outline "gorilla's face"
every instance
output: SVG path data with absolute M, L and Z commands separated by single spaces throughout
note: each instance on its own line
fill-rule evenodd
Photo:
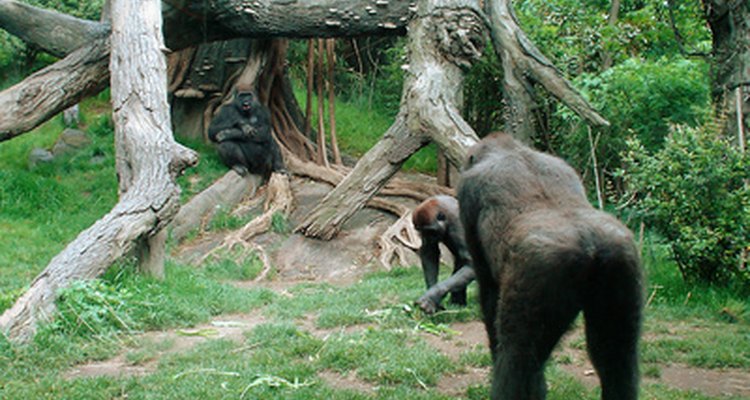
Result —
M 237 97 L 237 103 L 241 113 L 245 115 L 249 115 L 256 101 L 254 95 L 248 91 L 243 93 L 239 93 Z

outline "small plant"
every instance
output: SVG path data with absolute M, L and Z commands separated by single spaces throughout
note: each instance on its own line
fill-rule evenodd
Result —
M 624 198 L 636 198 L 635 211 L 670 242 L 672 255 L 677 263 L 684 279 L 689 282 L 700 282 L 724 284 L 735 282 L 746 288 L 750 286 L 750 272 L 743 258 L 750 243 L 750 185 L 750 158 L 710 129 L 679 127 L 672 130 L 661 150 L 650 154 L 636 138 L 628 141 L 628 150 L 624 157 L 625 170 L 621 172 L 632 193 Z
M 286 234 L 291 232 L 291 228 L 290 223 L 287 217 L 281 213 L 276 213 L 272 214 L 271 223 L 271 231 L 278 234 Z
M 53 324 L 53 328 L 70 334 L 84 336 L 96 336 L 123 331 L 129 332 L 139 327 L 127 311 L 133 308 L 130 302 L 132 295 L 127 289 L 117 289 L 101 280 L 96 279 L 76 282 L 69 287 L 60 291 L 57 303 L 59 313 Z

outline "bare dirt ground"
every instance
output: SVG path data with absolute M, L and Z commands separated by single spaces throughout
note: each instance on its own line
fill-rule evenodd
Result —
M 242 282 L 235 286 L 263 286 L 288 296 L 287 289 L 301 282 L 326 282 L 338 285 L 350 285 L 357 281 L 366 273 L 380 267 L 375 260 L 377 237 L 396 220 L 393 216 L 369 209 L 364 209 L 348 222 L 339 238 L 329 242 L 306 239 L 298 235 L 283 237 L 273 234 L 266 234 L 255 241 L 270 254 L 275 271 L 274 280 L 256 283 Z M 123 354 L 109 360 L 80 365 L 65 374 L 70 378 L 98 376 L 126 376 L 147 374 L 155 370 L 161 357 L 167 354 L 185 351 L 202 342 L 223 338 L 241 341 L 244 333 L 267 321 L 259 314 L 221 315 L 209 323 L 189 329 L 149 332 L 136 339 L 137 343 L 169 343 L 146 360 L 135 365 Z M 645 378 L 645 382 L 656 382 L 683 390 L 692 390 L 712 396 L 731 395 L 750 398 L 750 372 L 739 370 L 709 370 L 680 365 L 662 365 L 660 378 Z M 431 346 L 451 359 L 457 359 L 463 353 L 474 348 L 484 348 L 487 344 L 486 333 L 480 320 L 463 323 L 454 323 L 449 327 L 458 334 L 440 337 L 426 333 L 420 334 Z M 553 356 L 570 361 L 557 365 L 591 387 L 599 384 L 585 351 L 572 346 L 576 342 L 580 343 L 583 333 L 580 328 L 568 334 Z M 488 382 L 489 368 L 466 368 L 459 372 L 444 375 L 436 388 L 441 392 L 451 396 L 461 397 L 469 386 Z M 296 203 L 294 212 L 290 219 L 293 226 L 331 189 L 323 184 L 302 184 L 296 179 L 293 185 Z M 333 371 L 322 371 L 320 375 L 331 387 L 370 393 L 377 391 L 377 386 L 357 378 L 354 374 L 343 374 Z M 215 235 L 207 235 L 179 248 L 175 253 L 178 258 L 188 262 L 222 241 Z M 297 321 L 298 327 L 322 338 L 342 329 L 326 330 L 316 328 L 313 315 Z M 342 328 L 345 333 L 366 329 L 365 325 Z M 415 255 L 414 266 L 418 262 Z

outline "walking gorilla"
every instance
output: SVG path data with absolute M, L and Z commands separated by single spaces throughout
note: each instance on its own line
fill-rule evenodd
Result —
M 475 276 L 472 268 L 469 252 L 464 240 L 464 233 L 459 217 L 458 203 L 456 199 L 450 196 L 440 195 L 428 198 L 413 210 L 412 220 L 413 224 L 420 234 L 422 242 L 419 252 L 426 284 L 428 291 L 416 302 L 427 314 L 432 314 L 442 308 L 440 304 L 444 296 L 450 291 L 452 304 L 466 305 L 466 286 L 473 281 Z M 439 269 L 440 255 L 439 243 L 443 242 L 453 254 L 455 265 L 453 275 L 441 283 L 437 282 Z
M 218 152 L 223 163 L 243 176 L 249 173 L 257 174 L 267 178 L 273 172 L 285 169 L 279 148 L 271 133 L 269 110 L 258 101 L 254 93 L 250 92 L 239 92 L 231 103 L 223 105 L 209 126 L 208 135 L 210 140 L 217 143 Z
M 604 400 L 632 400 L 638 397 L 638 345 L 643 308 L 641 267 L 638 253 L 629 230 L 610 215 L 593 209 L 586 199 L 580 179 L 571 167 L 560 159 L 532 150 L 505 134 L 494 134 L 472 147 L 457 190 L 461 217 L 479 285 L 480 300 L 494 364 L 491 395 L 493 399 L 520 400 L 545 398 L 544 365 L 554 347 L 582 309 L 584 316 L 588 352 L 599 377 Z

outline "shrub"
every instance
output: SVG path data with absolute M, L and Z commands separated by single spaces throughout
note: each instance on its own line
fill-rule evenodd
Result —
M 672 130 L 666 139 L 662 149 L 650 154 L 641 142 L 634 138 L 627 142 L 628 151 L 624 154 L 625 180 L 636 201 L 634 209 L 649 224 L 670 241 L 672 254 L 686 281 L 725 284 L 735 281 L 745 288 L 750 287 L 750 273 L 740 258 L 750 247 L 750 158 L 711 129 L 679 127 Z
M 671 124 L 698 126 L 703 123 L 710 111 L 709 81 L 705 62 L 680 59 L 651 62 L 631 59 L 598 75 L 589 74 L 581 76 L 576 82 L 590 98 L 595 109 L 599 110 L 612 125 L 607 128 L 601 128 L 591 136 L 598 137 L 596 148 L 598 165 L 602 170 L 607 187 L 620 194 L 622 190 L 622 182 L 611 174 L 622 166 L 621 154 L 626 150 L 626 139 L 634 137 L 651 153 L 660 149 Z M 586 171 L 591 167 L 589 128 L 580 118 L 567 108 L 562 108 L 557 113 L 552 129 L 558 133 L 554 138 L 553 148 L 579 171 Z

